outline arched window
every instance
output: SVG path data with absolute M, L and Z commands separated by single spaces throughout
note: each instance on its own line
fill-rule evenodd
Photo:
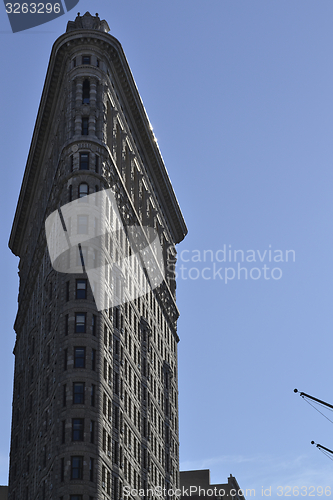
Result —
M 89 187 L 87 183 L 82 183 L 79 185 L 79 189 L 78 194 L 79 198 L 82 198 L 88 195 L 89 191 Z
M 82 100 L 83 104 L 89 104 L 90 102 L 90 84 L 89 80 L 85 79 L 83 83 L 83 89 Z
M 72 200 L 72 185 L 70 185 L 69 188 L 69 194 L 68 192 L 69 202 L 73 201 Z

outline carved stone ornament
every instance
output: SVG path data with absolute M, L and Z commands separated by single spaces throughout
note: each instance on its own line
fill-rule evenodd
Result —
M 107 22 L 104 20 L 101 21 L 97 13 L 94 17 L 88 11 L 81 17 L 79 12 L 75 20 L 76 21 L 68 21 L 66 32 L 85 29 L 92 30 L 98 30 L 107 33 L 111 30 L 110 29 Z

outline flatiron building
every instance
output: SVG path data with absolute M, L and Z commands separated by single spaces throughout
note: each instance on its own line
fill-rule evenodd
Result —
M 87 13 L 68 23 L 66 32 L 56 40 L 52 50 L 9 243 L 11 251 L 19 257 L 19 274 L 20 280 L 17 316 L 15 322 L 16 339 L 9 482 L 9 500 L 88 500 L 136 498 L 143 495 L 153 499 L 155 486 L 168 489 L 179 487 L 177 331 L 178 310 L 176 304 L 174 270 L 176 259 L 175 245 L 185 238 L 187 229 L 153 132 L 121 45 L 109 32 L 107 22 Z M 161 249 L 163 280 L 155 284 L 141 260 L 130 247 L 127 228 L 139 228 L 144 239 L 152 228 Z M 74 229 L 82 236 L 82 243 L 75 247 L 76 255 L 64 250 L 57 265 L 52 257 L 45 222 L 54 216 L 70 245 Z M 104 229 L 99 228 L 100 219 L 89 216 L 100 246 L 99 253 L 89 247 L 88 215 L 83 213 L 89 200 L 94 200 L 96 213 L 103 210 Z M 97 307 L 96 290 L 103 283 L 105 302 Z M 66 207 L 79 207 L 79 215 L 65 216 Z M 53 238 L 59 251 L 61 246 L 59 234 L 54 232 Z M 97 284 L 88 272 L 97 268 Z M 118 263 L 129 262 L 125 269 Z

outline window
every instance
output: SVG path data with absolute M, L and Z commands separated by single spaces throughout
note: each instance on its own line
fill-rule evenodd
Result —
M 70 185 L 69 188 L 68 199 L 70 203 L 72 200 L 72 185 Z
M 107 430 L 103 429 L 103 433 L 102 446 L 104 452 L 106 452 L 106 431 Z
M 104 362 L 103 375 L 105 380 L 107 380 L 107 360 L 108 359 L 104 358 Z
M 85 347 L 74 347 L 74 368 L 85 368 Z
M 91 420 L 90 425 L 90 443 L 94 444 L 95 422 L 92 420 Z
M 90 65 L 91 63 L 91 56 L 89 56 L 85 55 L 87 56 L 82 56 L 82 64 L 86 64 Z
M 80 153 L 80 170 L 88 170 L 89 168 L 89 153 Z
M 91 358 L 91 368 L 94 372 L 96 368 L 96 350 L 94 349 L 92 349 Z
M 88 184 L 84 183 L 81 183 L 79 186 L 78 193 L 78 197 L 81 198 L 82 198 L 88 195 L 89 193 L 89 188 Z
M 90 403 L 93 408 L 95 405 L 95 386 L 96 385 L 92 384 L 91 389 L 91 399 Z
M 72 154 L 70 157 L 70 171 L 72 172 L 74 168 L 74 158 Z
M 119 395 L 119 375 L 118 373 L 114 371 L 114 393 L 117 395 Z
M 99 67 L 100 65 L 99 59 L 97 59 L 96 62 L 96 66 Z
M 86 215 L 78 215 L 77 218 L 77 234 L 88 234 L 88 216 Z
M 75 316 L 75 333 L 85 333 L 86 331 L 86 313 L 76 313 Z
M 87 280 L 85 279 L 77 279 L 76 282 L 76 299 L 86 299 L 87 297 Z
M 83 457 L 81 456 L 72 456 L 71 459 L 71 479 L 83 479 Z M 74 496 L 71 496 L 71 500 L 72 498 Z
M 92 458 L 90 458 L 89 465 L 89 471 L 90 481 L 94 481 L 94 473 L 93 475 L 94 469 L 94 459 Z
M 72 441 L 83 441 L 84 439 L 84 419 L 80 418 L 75 418 L 73 419 L 72 420 Z
M 66 426 L 65 428 L 66 422 L 64 419 L 62 422 L 62 444 L 66 443 L 65 442 L 65 434 Z
M 76 59 L 74 56 L 73 61 L 73 67 L 76 67 Z
M 96 336 L 96 315 L 93 314 L 92 317 L 92 335 L 95 336 Z
M 69 319 L 69 315 L 67 314 L 66 313 L 65 320 L 65 334 L 67 337 L 68 333 Z
M 95 157 L 95 172 L 98 173 L 99 171 L 99 157 L 97 154 Z
M 84 383 L 82 382 L 74 382 L 73 385 L 73 404 L 84 404 Z
M 87 117 L 82 117 L 82 129 L 81 134 L 84 135 L 89 135 L 89 118 Z
M 90 84 L 89 80 L 85 80 L 83 83 L 83 87 L 82 102 L 84 104 L 89 104 L 90 102 Z

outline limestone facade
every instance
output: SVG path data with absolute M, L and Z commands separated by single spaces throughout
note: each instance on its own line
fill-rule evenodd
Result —
M 20 285 L 16 322 L 15 366 L 8 499 L 13 500 L 92 500 L 124 498 L 123 487 L 146 490 L 158 486 L 176 488 L 179 484 L 177 325 L 176 287 L 173 272 L 176 255 L 175 245 L 185 237 L 187 230 L 145 110 L 120 43 L 110 35 L 107 23 L 87 13 L 68 24 L 66 33 L 58 38 L 53 47 L 9 244 L 14 254 L 20 257 L 19 267 Z M 123 225 L 135 224 L 154 227 L 159 235 L 167 271 L 164 282 L 146 295 L 107 310 L 97 311 L 87 276 L 56 272 L 52 267 L 46 243 L 44 222 L 49 214 L 78 197 L 110 188 L 114 189 Z M 125 252 L 126 242 L 116 236 L 105 242 L 105 252 L 114 260 Z

